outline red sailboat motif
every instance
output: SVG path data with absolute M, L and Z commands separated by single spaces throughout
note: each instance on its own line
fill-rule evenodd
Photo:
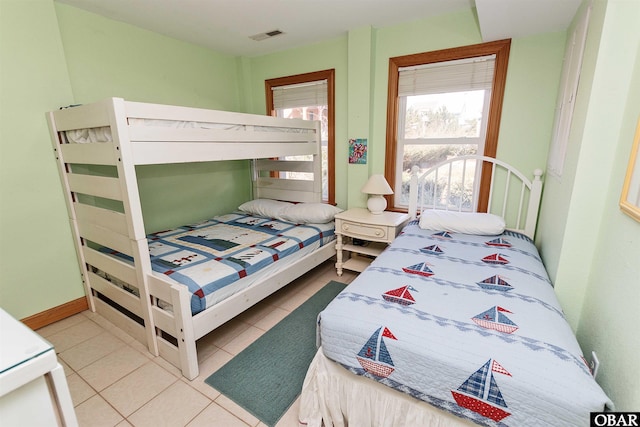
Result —
M 413 291 L 417 292 L 417 290 L 409 285 L 407 285 L 402 287 L 385 292 L 382 296 L 386 301 L 397 303 L 401 305 L 407 306 L 415 303 L 415 300 L 409 291 Z
M 415 274 L 420 275 L 426 277 L 432 276 L 434 273 L 429 267 L 426 262 L 422 262 L 417 264 L 402 268 L 403 271 L 410 274 Z
M 518 326 L 503 313 L 513 313 L 499 306 L 493 306 L 493 307 L 473 317 L 472 320 L 481 327 L 494 330 L 505 333 L 510 334 L 517 330 Z
M 498 422 L 512 414 L 506 411 L 507 405 L 501 393 L 493 374 L 495 372 L 510 376 L 512 375 L 495 360 L 489 359 L 482 367 L 475 372 L 456 390 L 451 390 L 452 395 L 458 405 Z
M 484 243 L 489 246 L 500 247 L 511 247 L 511 243 L 501 237 L 500 237 Z
M 507 256 L 497 253 L 490 255 L 483 258 L 482 259 L 483 262 L 490 264 L 499 264 L 504 265 L 509 263 L 509 262 L 505 257 Z

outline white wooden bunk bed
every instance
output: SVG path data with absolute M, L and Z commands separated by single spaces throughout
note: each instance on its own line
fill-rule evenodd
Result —
M 601 411 L 613 405 L 593 378 L 578 344 L 565 318 L 533 242 L 542 187 L 541 170 L 535 170 L 533 181 L 502 161 L 484 157 L 459 157 L 444 162 L 418 176 L 415 169 L 411 181 L 410 212 L 413 218 L 391 245 L 330 303 L 318 317 L 318 351 L 310 366 L 302 390 L 299 417 L 301 427 L 361 425 L 376 426 L 462 426 L 587 425 L 590 411 Z M 474 174 L 482 161 L 491 168 L 490 213 L 463 212 L 465 204 L 450 195 L 457 193 L 466 174 Z
M 254 199 L 314 203 L 321 202 L 321 149 L 319 125 L 315 122 L 184 107 L 131 102 L 118 98 L 111 98 L 100 102 L 61 109 L 47 114 L 53 145 L 66 198 L 70 221 L 83 280 L 91 310 L 98 312 L 147 346 L 151 353 L 159 355 L 180 369 L 185 377 L 192 379 L 198 375 L 197 340 L 335 254 L 335 242 L 331 241 L 295 256 L 289 264 L 260 274 L 254 283 L 206 309 L 192 315 L 191 295 L 187 287 L 152 271 L 136 175 L 136 166 L 143 165 L 251 159 Z M 285 171 L 312 173 L 314 180 L 288 179 Z M 310 161 L 277 160 L 285 156 L 313 155 Z M 108 254 L 100 248 L 109 248 L 127 257 L 129 261 Z M 94 173 L 90 172 L 105 165 L 115 173 Z

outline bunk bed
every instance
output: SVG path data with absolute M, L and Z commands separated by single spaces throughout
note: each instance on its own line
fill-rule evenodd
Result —
M 413 170 L 409 204 L 412 219 L 391 245 L 330 303 L 318 318 L 318 350 L 305 378 L 300 403 L 299 424 L 310 427 L 355 425 L 388 426 L 461 426 L 588 425 L 590 411 L 601 411 L 613 405 L 595 381 L 573 333 L 565 318 L 533 241 L 542 187 L 541 170 L 535 170 L 533 182 L 501 160 L 484 157 L 465 157 L 448 160 L 419 175 Z M 481 169 L 491 171 L 490 213 L 473 212 L 476 200 L 463 201 L 459 198 L 465 177 Z
M 319 123 L 307 121 L 185 107 L 131 102 L 116 97 L 95 103 L 65 108 L 47 114 L 53 146 L 64 191 L 78 259 L 90 309 L 98 312 L 148 347 L 151 353 L 162 357 L 180 369 L 185 377 L 192 379 L 198 375 L 197 340 L 335 254 L 332 215 L 337 208 L 321 204 L 321 147 Z M 173 230 L 146 234 L 136 173 L 136 166 L 233 160 L 250 160 L 253 198 L 236 211 Z M 199 266 L 191 277 L 182 269 L 185 265 Z M 301 179 L 287 172 L 305 173 L 313 179 Z M 222 273 L 210 271 L 213 264 L 224 267 Z M 312 160 L 284 160 L 286 156 L 295 156 Z M 229 229 L 240 230 L 241 237 L 231 236 Z M 223 282 L 208 280 L 209 273 Z M 213 257 L 204 253 L 211 248 Z

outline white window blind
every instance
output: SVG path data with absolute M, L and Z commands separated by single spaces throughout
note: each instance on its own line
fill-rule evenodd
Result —
M 495 61 L 495 55 L 469 59 L 449 61 L 404 68 L 399 68 L 398 96 L 422 95 L 485 89 L 491 89 L 494 75 Z
M 272 89 L 273 93 L 273 103 L 274 109 L 294 108 L 299 107 L 325 105 L 329 104 L 327 95 L 328 89 L 327 80 L 322 80 L 314 82 L 275 87 Z

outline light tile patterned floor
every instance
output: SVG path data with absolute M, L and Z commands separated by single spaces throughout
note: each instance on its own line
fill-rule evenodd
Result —
M 326 262 L 197 342 L 200 374 L 193 382 L 181 376 L 180 372 L 166 361 L 147 352 L 145 347 L 97 314 L 87 311 L 40 329 L 36 331 L 53 344 L 65 371 L 80 426 L 92 427 L 133 426 L 139 427 L 178 426 L 236 427 L 257 426 L 264 427 L 263 423 L 205 383 L 205 379 L 325 285 L 332 279 L 349 284 L 357 274 L 345 271 L 342 277 L 337 276 L 331 260 Z M 280 421 L 277 427 L 297 426 L 297 401 Z

